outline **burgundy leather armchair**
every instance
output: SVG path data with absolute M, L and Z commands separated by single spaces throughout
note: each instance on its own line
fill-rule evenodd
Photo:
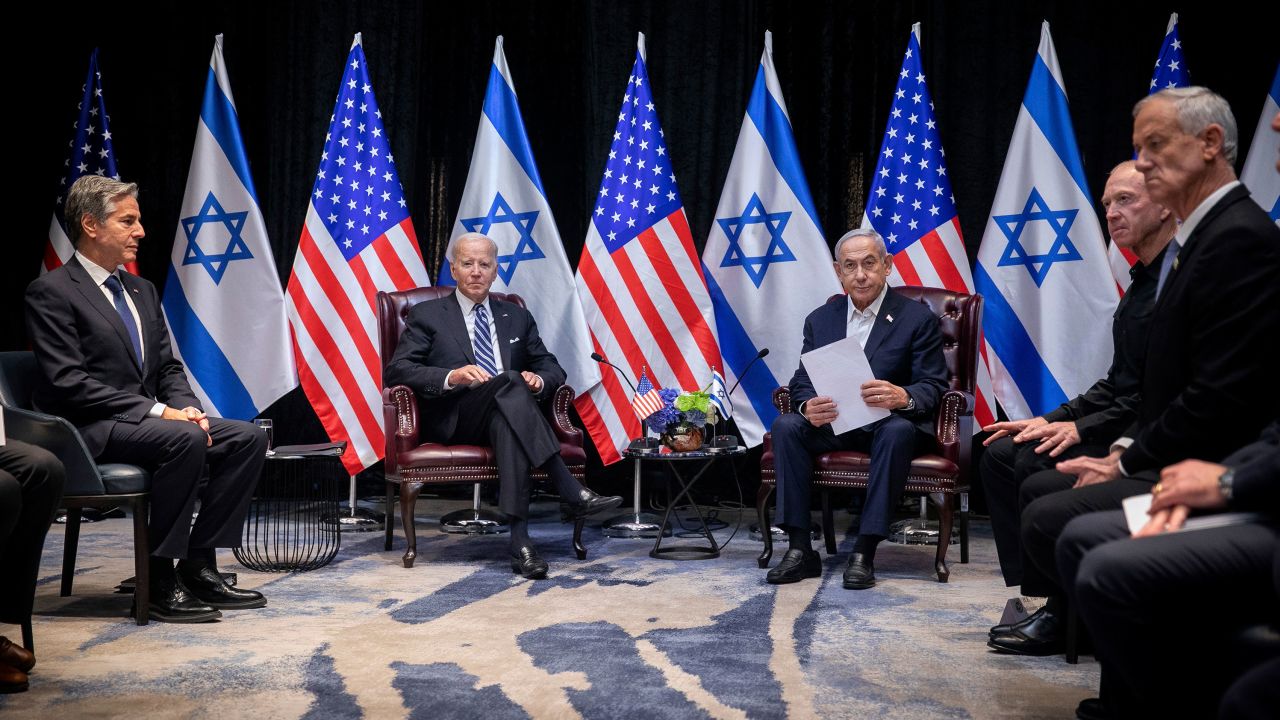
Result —
M 906 493 L 927 495 L 939 509 L 941 538 L 935 556 L 935 568 L 939 582 L 946 582 L 950 574 L 945 561 L 952 530 L 957 496 L 959 500 L 961 563 L 968 563 L 968 495 L 971 473 L 970 458 L 973 435 L 973 410 L 983 299 L 979 294 L 970 295 L 937 288 L 903 286 L 894 289 L 910 299 L 926 304 L 939 318 L 950 388 L 942 397 L 935 423 L 936 446 L 913 460 L 905 489 Z M 855 451 L 836 451 L 822 454 L 816 458 L 812 483 L 821 493 L 824 535 L 827 553 L 834 555 L 836 548 L 829 491 L 833 488 L 867 488 L 870 459 L 867 453 Z M 758 559 L 759 568 L 767 567 L 773 551 L 767 503 L 776 486 L 774 458 L 770 434 L 766 434 L 761 462 L 762 482 L 757 497 L 757 511 L 766 546 Z M 774 390 L 773 402 L 781 413 L 791 412 L 789 389 L 784 386 Z
M 398 485 L 401 514 L 407 546 L 403 561 L 406 568 L 412 567 L 416 556 L 416 537 L 414 525 L 414 508 L 422 488 L 427 485 L 497 483 L 498 473 L 492 448 L 473 445 L 447 445 L 419 436 L 417 397 L 407 386 L 393 386 L 382 390 L 385 443 L 385 466 L 387 505 L 389 510 Z M 411 290 L 377 294 L 381 357 L 384 369 L 395 353 L 409 311 L 418 303 L 442 297 L 454 291 L 452 287 L 424 287 Z M 560 443 L 562 456 L 571 474 L 580 481 L 584 479 L 586 463 L 582 432 L 570 423 L 568 408 L 576 393 L 570 386 L 562 385 L 555 391 L 546 408 L 549 422 Z M 578 558 L 585 559 L 586 551 L 580 539 L 585 519 L 577 519 L 574 524 L 573 545 Z M 394 521 L 392 513 L 387 512 L 384 549 L 391 551 Z M 525 307 L 522 298 L 514 294 L 491 293 L 493 297 Z M 535 469 L 531 476 L 534 481 L 546 478 L 545 473 Z

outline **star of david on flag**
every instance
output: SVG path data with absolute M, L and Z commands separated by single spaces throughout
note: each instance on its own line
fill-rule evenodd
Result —
M 546 257 L 534 240 L 532 232 L 540 211 L 515 212 L 499 191 L 495 196 L 486 216 L 467 218 L 460 218 L 459 223 L 468 231 L 490 236 L 495 224 L 510 223 L 518 235 L 515 249 L 510 254 L 498 254 L 498 275 L 504 284 L 510 285 L 516 269 L 521 261 L 540 259 Z M 449 261 L 446 257 L 446 268 Z
M 215 39 L 179 223 L 175 233 L 161 305 L 170 330 L 174 355 L 183 362 L 190 383 L 207 414 L 248 421 L 298 384 L 281 286 L 238 126 L 238 117 L 223 57 L 223 38 L 219 34 Z
M 505 54 L 503 37 L 498 35 L 487 77 L 487 86 L 469 172 L 449 245 L 466 232 L 478 232 L 491 238 L 498 246 L 498 275 L 492 287 L 493 292 L 520 294 L 538 325 L 542 339 L 567 373 L 566 383 L 580 393 L 599 382 L 599 367 L 589 359 L 592 346 L 570 266 L 536 165 Z M 441 285 L 454 285 L 447 252 L 439 277 Z
M 1037 189 L 1033 186 L 1022 212 L 1017 214 L 993 216 L 993 220 L 1009 240 L 998 262 L 999 266 L 1022 266 L 1026 268 L 1038 287 L 1043 285 L 1046 277 L 1054 263 L 1083 260 L 1068 235 L 1079 210 L 1075 209 L 1056 211 L 1049 208 Z M 1034 235 L 1035 223 L 1044 223 L 1052 237 L 1051 245 L 1044 253 L 1033 253 L 1023 243 L 1024 234 Z
M 187 242 L 182 265 L 198 264 L 204 267 L 216 284 L 220 282 L 228 264 L 236 260 L 248 260 L 254 258 L 242 236 L 243 227 L 249 215 L 249 211 L 231 212 L 225 211 L 211 190 L 198 212 L 193 216 L 182 218 L 180 222 Z M 219 226 L 226 230 L 228 237 L 221 252 L 209 252 L 202 249 L 199 237 L 205 224 L 211 227 L 206 236 L 215 235 L 214 243 L 220 239 L 216 230 Z
M 1280 64 L 1278 64 L 1265 100 L 1249 151 L 1242 169 L 1240 179 L 1250 190 L 1252 199 L 1257 202 L 1270 217 L 1280 225 L 1280 173 L 1276 172 L 1275 163 L 1280 146 L 1280 135 L 1271 129 L 1270 124 L 1280 110 Z
M 1106 259 L 1106 248 L 1085 178 L 1048 22 L 1042 25 L 1040 43 L 978 255 L 974 283 L 985 298 L 983 328 L 996 396 L 1012 420 L 1041 415 L 1085 390 L 1105 374 L 1112 353 L 1110 325 L 1119 296 Z
M 1186 87 L 1190 85 L 1189 72 L 1185 63 L 1178 28 L 1178 13 L 1172 13 L 1167 24 L 1167 29 L 1160 48 L 1149 87 L 1151 93 L 1164 89 L 1176 87 Z M 1108 260 L 1114 278 L 1122 293 L 1127 290 L 1131 282 L 1130 268 L 1139 260 L 1135 253 L 1108 242 Z
M 722 393 L 730 382 L 740 381 L 731 398 L 726 397 L 721 412 L 726 417 L 732 414 L 746 446 L 758 445 L 778 414 L 772 403 L 772 390 L 787 382 L 798 366 L 801 346 L 799 333 L 807 314 L 841 291 L 798 153 L 788 112 L 773 62 L 772 35 L 766 31 L 763 50 L 729 170 L 702 256 L 724 365 L 713 374 L 713 383 Z M 771 352 L 747 369 L 762 348 Z
M 861 226 L 874 229 L 885 238 L 894 259 L 889 284 L 937 287 L 968 294 L 974 293 L 973 279 L 948 176 L 941 136 L 923 69 L 920 23 L 913 24 L 886 126 L 885 134 Z M 984 348 L 979 351 L 975 381 L 974 432 L 996 420 L 992 383 Z
M 758 289 L 770 265 L 779 262 L 792 262 L 797 259 L 783 239 L 783 234 L 792 212 L 768 213 L 758 195 L 753 193 L 741 215 L 736 217 L 718 218 L 716 222 L 724 232 L 729 241 L 729 245 L 720 264 L 722 268 L 741 266 Z M 768 238 L 768 245 L 760 255 L 748 255 L 743 247 L 744 232 L 750 225 L 761 225 Z

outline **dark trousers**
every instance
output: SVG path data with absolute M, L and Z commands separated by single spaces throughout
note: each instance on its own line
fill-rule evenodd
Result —
M 1099 456 L 1107 454 L 1107 448 L 1099 445 L 1079 444 L 1052 458 L 1046 453 L 1035 453 L 1036 442 L 1016 443 L 1009 437 L 1002 437 L 984 450 L 979 471 L 989 512 L 1003 578 L 1009 587 L 1022 584 L 1023 573 L 1023 553 L 1021 543 L 1021 517 L 1026 505 L 1044 493 L 1065 489 L 1060 483 L 1036 483 L 1031 492 L 1022 492 L 1025 481 L 1034 474 L 1052 469 L 1057 462 L 1079 456 Z
M 1063 592 L 1055 552 L 1055 545 L 1069 521 L 1087 513 L 1119 509 L 1124 498 L 1150 492 L 1153 485 L 1152 481 L 1127 477 L 1074 489 L 1075 477 L 1054 471 L 1045 471 L 1034 474 L 1026 480 L 1022 491 L 1030 495 L 1040 493 L 1026 505 L 1021 518 L 1023 553 L 1022 594 L 1035 597 L 1063 597 Z
M 10 438 L 0 449 L 0 623 L 21 624 L 31 616 L 34 593 L 44 541 L 63 493 L 65 474 L 63 465 L 56 457 L 44 449 Z
M 830 426 L 815 427 L 797 413 L 788 413 L 776 419 L 771 428 L 774 453 L 777 491 L 777 513 L 779 525 L 785 528 L 808 528 L 810 524 L 810 489 L 814 455 L 837 450 L 856 450 L 870 453 L 869 482 L 859 524 L 859 534 L 887 537 L 893 508 L 903 491 L 918 442 L 928 438 L 910 421 L 895 414 L 864 427 L 836 436 Z
M 242 421 L 210 418 L 212 446 L 202 428 L 191 422 L 148 418 L 137 424 L 117 422 L 110 432 L 106 446 L 96 460 L 101 463 L 122 462 L 146 468 L 152 472 L 149 529 L 152 556 L 166 558 L 189 558 L 198 550 L 203 557 L 213 548 L 237 547 L 241 544 L 244 520 L 265 458 L 266 436 L 253 425 Z M 200 513 L 194 525 L 191 520 L 197 498 L 200 502 Z M 201 487 L 202 476 L 207 465 L 209 481 Z
M 1275 526 L 1257 523 L 1170 533 L 1143 539 L 1130 538 L 1121 510 L 1084 515 L 1068 522 L 1057 545 L 1058 567 L 1083 623 L 1089 628 L 1104 672 L 1120 680 L 1103 688 L 1103 699 L 1116 716 L 1213 717 L 1227 687 L 1241 672 L 1232 649 L 1242 627 L 1275 621 L 1279 615 L 1272 586 L 1272 561 L 1280 536 Z
M 508 370 L 463 394 L 457 405 L 458 421 L 453 434 L 446 442 L 487 445 L 493 447 L 500 480 L 499 509 L 505 514 L 520 518 L 527 518 L 530 493 L 530 469 L 543 466 L 553 477 L 570 475 L 559 453 L 560 445 L 535 399 L 519 372 Z

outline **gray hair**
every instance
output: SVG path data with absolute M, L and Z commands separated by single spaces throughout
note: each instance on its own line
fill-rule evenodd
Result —
M 497 244 L 492 238 L 477 232 L 468 232 L 455 239 L 449 253 L 450 261 L 457 262 L 457 248 L 463 241 L 479 240 L 487 241 L 496 258 L 499 249 Z
M 1185 133 L 1197 136 L 1211 124 L 1217 124 L 1223 128 L 1223 155 L 1227 162 L 1234 166 L 1238 150 L 1238 133 L 1235 119 L 1227 100 L 1206 87 L 1193 86 L 1181 88 L 1168 88 L 1143 98 L 1134 105 L 1133 114 L 1135 118 L 1146 104 L 1158 98 L 1172 103 L 1181 130 Z
M 138 187 L 136 183 L 127 183 L 108 177 L 96 175 L 84 175 L 73 183 L 68 192 L 64 210 L 65 228 L 69 239 L 73 245 L 77 245 L 83 234 L 81 223 L 84 215 L 88 214 L 100 223 L 105 221 L 115 210 L 116 201 L 125 195 L 136 199 L 138 195 Z
M 850 231 L 844 234 L 836 243 L 833 249 L 833 261 L 840 262 L 840 255 L 843 244 L 847 241 L 859 237 L 869 237 L 874 239 L 876 245 L 879 249 L 880 257 L 883 258 L 888 256 L 887 246 L 882 236 L 872 228 L 858 228 Z

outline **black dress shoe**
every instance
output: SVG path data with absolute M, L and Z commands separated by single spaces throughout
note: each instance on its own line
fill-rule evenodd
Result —
M 1101 698 L 1086 698 L 1079 703 L 1076 709 L 1076 716 L 1078 720 L 1109 720 L 1113 717 L 1108 711 Z
M 153 584 L 150 590 L 150 599 L 148 607 L 150 619 L 162 622 L 177 623 L 198 623 L 214 621 L 221 617 L 220 611 L 202 602 L 189 593 L 183 585 L 171 577 L 159 581 Z
M 259 592 L 241 589 L 229 586 L 215 567 L 206 565 L 198 568 L 179 562 L 177 572 L 180 583 L 197 599 L 210 607 L 224 609 L 247 609 L 264 607 L 267 603 L 265 597 Z
M 1017 628 L 1023 627 L 1041 617 L 1047 610 L 1047 606 L 1043 606 L 1015 623 L 999 624 L 992 626 L 989 630 L 989 636 L 993 637 L 1000 634 L 1006 634 Z
M 529 545 L 524 545 L 512 552 L 511 559 L 512 572 L 519 574 L 528 579 L 540 579 L 545 578 L 548 571 L 548 565 L 538 554 L 536 549 Z
M 771 584 L 785 584 L 798 582 L 803 579 L 817 577 L 821 575 L 822 568 L 820 555 L 812 549 L 791 548 L 786 551 L 778 565 L 767 572 L 766 581 Z
M 613 509 L 621 505 L 623 501 L 622 496 L 602 496 L 585 487 L 579 491 L 575 502 L 571 504 L 572 510 L 575 518 L 580 518 L 597 513 Z
M 1059 613 L 1043 608 L 1024 621 L 1015 625 L 1007 632 L 994 634 L 989 638 L 988 646 L 1003 653 L 1033 656 L 1042 656 L 1062 653 L 1065 649 L 1065 631 L 1064 622 Z
M 865 589 L 873 587 L 876 583 L 873 563 L 867 560 L 863 553 L 853 553 L 843 575 L 843 587 L 847 589 Z

